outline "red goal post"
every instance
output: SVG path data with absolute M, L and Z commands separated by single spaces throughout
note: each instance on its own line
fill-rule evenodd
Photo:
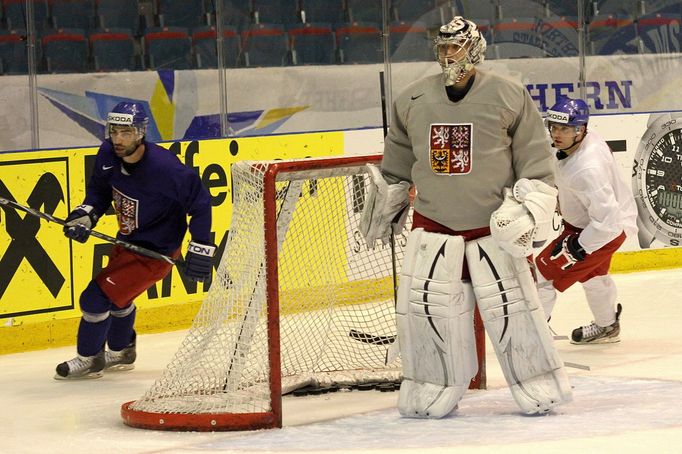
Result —
M 231 225 L 222 258 L 207 294 L 190 330 L 163 374 L 140 399 L 123 404 L 120 412 L 126 425 L 148 429 L 214 431 L 272 428 L 282 426 L 282 395 L 304 386 L 343 387 L 400 381 L 400 361 L 395 343 L 394 284 L 402 259 L 408 229 L 395 239 L 393 247 L 383 246 L 369 251 L 357 229 L 368 186 L 367 163 L 380 164 L 381 155 L 278 161 L 240 161 L 232 167 L 233 208 Z M 484 334 L 480 316 L 476 310 L 475 330 L 480 370 L 469 387 L 485 388 Z

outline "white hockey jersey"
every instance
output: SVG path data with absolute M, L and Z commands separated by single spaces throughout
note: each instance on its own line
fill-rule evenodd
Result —
M 637 211 L 633 195 L 630 189 L 621 178 L 619 168 L 607 144 L 597 133 L 589 130 L 577 150 L 563 160 L 558 160 L 556 164 L 555 181 L 559 191 L 559 207 L 564 220 L 573 226 L 583 229 L 578 240 L 587 253 L 591 253 L 613 240 L 624 231 L 629 236 L 637 233 Z

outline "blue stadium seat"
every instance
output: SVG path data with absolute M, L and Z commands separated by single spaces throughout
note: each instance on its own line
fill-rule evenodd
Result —
M 94 0 L 51 0 L 50 5 L 53 28 L 58 29 L 67 28 L 76 29 L 80 29 L 87 32 L 95 27 L 96 9 Z
M 342 0 L 301 0 L 302 19 L 306 22 L 330 23 L 333 25 L 338 23 L 347 21 Z
M 493 45 L 493 35 L 492 26 L 490 21 L 485 19 L 476 19 L 475 23 L 476 23 L 479 30 L 482 34 L 485 39 L 488 46 Z
M 682 14 L 682 1 L 678 0 L 647 0 L 640 4 L 642 7 L 642 11 L 639 13 L 646 14 L 660 13 L 673 14 Z
M 242 38 L 242 46 L 245 66 L 259 67 L 278 66 L 283 66 L 289 64 L 289 57 L 288 38 L 282 25 L 278 24 L 261 24 L 253 24 L 250 28 L 241 32 Z
M 545 56 L 542 41 L 542 37 L 535 18 L 513 18 L 499 19 L 493 27 L 494 43 L 488 53 L 492 54 L 494 58 L 536 58 Z
M 91 54 L 93 58 L 93 62 L 94 70 L 98 72 L 119 71 L 131 71 L 137 69 L 135 61 L 135 49 L 132 31 L 128 29 L 118 28 L 106 28 L 92 32 L 89 37 Z
M 144 46 L 147 62 L 147 67 L 154 70 L 161 69 L 187 69 L 191 68 L 191 61 L 192 43 L 187 29 L 182 27 L 158 27 L 148 29 L 144 36 Z
M 300 12 L 296 1 L 286 0 L 253 0 L 253 19 L 255 23 L 271 23 L 288 24 L 301 22 Z
M 294 65 L 312 65 L 331 64 L 335 63 L 335 37 L 331 25 L 326 23 L 307 23 L 289 27 L 288 31 L 292 53 L 292 60 Z
M 578 19 L 575 17 L 563 17 L 551 16 L 544 19 L 542 23 L 542 36 L 544 52 L 547 57 L 565 57 L 576 56 L 579 54 L 578 49 Z
M 97 15 L 100 28 L 115 28 L 130 29 L 136 36 L 141 30 L 140 24 L 141 18 L 139 11 L 139 0 L 97 0 Z
M 7 28 L 11 30 L 15 29 L 22 30 L 27 30 L 26 19 L 26 0 L 3 0 L 4 11 Z M 42 30 L 49 27 L 49 10 L 47 0 L 28 0 L 33 2 L 34 20 L 36 30 Z
M 26 38 L 24 30 L 0 30 L 0 69 L 3 74 L 26 74 L 28 71 Z
M 80 29 L 58 29 L 54 30 L 49 30 L 44 33 L 41 40 L 46 70 L 50 73 L 71 73 L 86 72 L 88 68 L 88 43 L 84 30 Z
M 667 13 L 654 13 L 639 17 L 637 23 L 638 35 L 641 43 L 640 50 L 641 53 L 680 53 L 680 15 Z
M 639 8 L 640 0 L 593 0 L 592 3 L 596 3 L 595 11 L 593 13 L 596 15 L 606 15 L 610 14 L 619 15 L 629 15 L 635 17 L 640 13 Z
M 204 11 L 204 5 L 203 0 L 158 0 L 158 16 L 159 26 L 164 27 L 172 27 L 195 28 L 203 25 L 207 25 L 206 15 Z
M 578 17 L 578 1 L 572 1 L 574 2 L 563 0 L 546 0 L 545 4 L 546 3 L 549 16 L 557 16 Z M 591 2 L 588 1 L 584 3 L 588 6 Z M 588 11 L 591 9 L 587 6 Z
M 247 28 L 252 22 L 251 2 L 242 0 L 222 0 L 222 18 L 222 23 L 241 29 Z M 215 17 L 216 13 L 216 3 L 221 0 L 207 0 L 206 8 L 207 13 L 212 16 L 212 24 L 218 23 L 218 19 Z
M 390 25 L 389 29 L 391 58 L 389 59 L 394 62 L 417 61 L 431 61 L 435 59 L 432 43 L 428 36 L 428 30 L 423 24 L 400 21 Z
M 491 21 L 495 18 L 495 6 L 491 0 L 481 0 L 471 1 L 472 0 L 464 2 L 463 4 L 457 4 L 456 13 L 474 21 L 474 22 L 478 23 L 477 19 L 483 19 Z M 444 19 L 450 20 L 450 18 L 445 17 Z
M 633 54 L 638 52 L 637 33 L 632 16 L 619 14 L 606 14 L 593 16 L 588 26 L 589 49 L 591 54 L 596 55 L 606 55 L 622 53 L 629 54 Z
M 217 31 L 215 26 L 206 26 L 192 30 L 192 40 L 197 69 L 212 68 L 218 68 L 217 39 Z M 223 65 L 226 67 L 238 67 L 241 56 L 241 38 L 236 28 L 225 25 L 223 27 Z
M 424 17 L 430 15 L 437 9 L 434 0 L 392 0 L 392 7 L 395 13 L 397 20 L 404 22 L 425 22 Z
M 378 1 L 356 0 L 346 0 L 346 15 L 349 22 L 360 22 L 377 23 L 381 24 L 383 20 L 382 2 Z
M 354 22 L 352 23 L 343 24 L 336 28 L 336 37 L 341 63 L 350 64 L 363 63 L 378 63 L 383 61 L 381 29 L 377 23 L 360 23 Z
M 503 19 L 518 17 L 539 18 L 545 16 L 545 7 L 544 0 L 495 0 L 494 6 L 497 10 L 497 19 Z

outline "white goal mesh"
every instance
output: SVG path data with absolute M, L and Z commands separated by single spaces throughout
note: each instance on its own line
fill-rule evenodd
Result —
M 385 246 L 369 251 L 357 230 L 367 185 L 366 162 L 379 162 L 380 156 L 266 162 L 239 162 L 232 167 L 233 215 L 225 250 L 209 291 L 186 337 L 165 372 L 139 400 L 122 405 L 122 415 L 126 424 L 137 427 L 178 430 L 236 430 L 280 426 L 281 422 L 281 394 L 307 384 L 341 384 L 400 380 L 400 363 L 391 352 L 396 333 L 394 310 L 394 267 L 401 263 L 404 238 L 397 238 L 395 248 Z

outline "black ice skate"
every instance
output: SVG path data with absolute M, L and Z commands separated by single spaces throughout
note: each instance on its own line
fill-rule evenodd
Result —
M 76 379 L 84 379 L 101 378 L 103 375 L 103 371 L 105 364 L 105 358 L 104 351 L 102 351 L 94 356 L 87 357 L 78 355 L 73 359 L 59 364 L 56 368 L 56 374 L 54 378 L 59 380 Z
M 105 371 L 122 371 L 134 369 L 134 363 L 136 359 L 136 334 L 133 332 L 133 340 L 128 346 L 119 351 L 107 350 L 105 354 Z
M 621 304 L 617 304 L 616 320 L 613 324 L 606 327 L 597 326 L 594 321 L 589 325 L 578 328 L 572 331 L 571 342 L 573 344 L 592 344 L 615 343 L 620 341 L 619 335 L 620 331 L 620 327 L 619 320 L 622 309 Z

